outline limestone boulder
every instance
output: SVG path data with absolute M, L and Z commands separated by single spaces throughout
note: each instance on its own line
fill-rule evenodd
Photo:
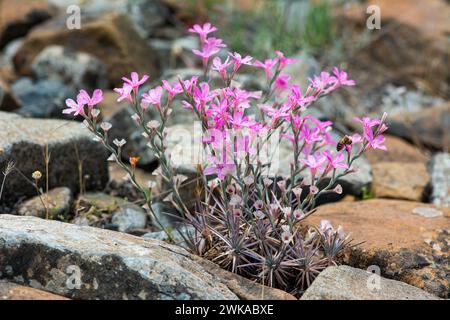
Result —
M 126 234 L 90 227 L 82 227 L 55 221 L 44 220 L 33 217 L 23 217 L 8 215 L 0 215 L 0 271 L 7 278 L 43 290 L 74 299 L 162 299 L 191 300 L 202 299 L 216 300 L 257 299 L 263 297 L 267 299 L 294 299 L 291 295 L 275 289 L 264 288 L 250 281 L 221 270 L 213 263 L 192 255 L 182 248 L 155 240 L 147 240 Z
M 329 267 L 319 274 L 313 283 L 302 296 L 301 300 L 438 300 L 439 298 L 420 289 L 402 282 L 384 278 L 371 272 L 347 266 L 333 267 Z
M 342 262 L 357 268 L 366 269 L 372 265 L 378 266 L 384 277 L 405 282 L 443 298 L 448 298 L 450 291 L 450 281 L 448 277 L 450 266 L 448 258 L 450 219 L 450 212 L 448 208 L 442 208 L 427 204 L 409 201 L 377 199 L 363 201 L 334 203 L 318 207 L 316 212 L 305 221 L 312 225 L 317 225 L 322 220 L 328 220 L 334 225 L 342 225 L 346 233 L 351 233 L 355 247 L 348 250 L 342 258 Z
M 39 119 L 28 119 L 10 113 L 0 112 L 0 150 L 0 168 L 5 169 L 8 163 L 14 164 L 14 169 L 6 178 L 2 197 L 0 203 L 14 203 L 20 199 L 32 197 L 37 195 L 32 173 L 37 170 L 42 173 L 42 177 L 38 182 L 38 187 L 43 187 L 47 176 L 45 168 L 45 150 L 48 145 L 49 162 L 48 179 L 50 189 L 63 186 L 69 188 L 75 193 L 80 192 L 80 179 L 82 183 L 82 188 L 87 190 L 103 189 L 108 181 L 107 155 L 103 147 L 97 142 L 93 141 L 91 133 L 78 122 L 57 120 Z

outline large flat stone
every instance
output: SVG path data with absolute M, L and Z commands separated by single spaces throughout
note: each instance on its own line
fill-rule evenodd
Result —
M 346 266 L 341 266 L 337 267 L 329 267 L 320 274 L 302 296 L 301 300 L 437 300 L 437 297 L 413 286 L 398 281 L 386 279 L 382 277 L 378 277 L 374 280 L 375 275 L 367 271 Z
M 97 142 L 93 142 L 91 133 L 77 122 L 54 120 L 26 119 L 14 114 L 0 112 L 0 148 L 2 152 L 0 156 L 0 167 L 3 171 L 8 162 L 13 161 L 16 169 L 6 179 L 3 195 L 0 204 L 12 203 L 21 198 L 35 196 L 36 192 L 31 176 L 36 169 L 43 173 L 39 186 L 44 188 L 45 170 L 44 149 L 47 144 L 50 154 L 49 173 L 49 189 L 61 186 L 67 187 L 76 193 L 80 191 L 79 180 L 79 165 L 82 161 L 82 173 L 86 189 L 103 189 L 108 180 L 107 155 L 103 147 Z
M 444 298 L 449 297 L 450 293 L 450 280 L 448 276 L 450 272 L 450 265 L 448 257 L 450 221 L 450 212 L 448 208 L 442 208 L 423 203 L 409 201 L 374 199 L 365 201 L 349 202 L 342 202 L 320 206 L 317 210 L 306 222 L 315 226 L 323 219 L 328 220 L 334 225 L 342 225 L 346 233 L 351 233 L 355 247 L 349 248 L 342 258 L 342 262 L 357 268 L 365 269 L 373 264 L 379 267 L 383 276 L 408 283 Z
M 262 287 L 248 280 L 221 270 L 213 263 L 190 254 L 182 248 L 156 240 L 148 240 L 112 231 L 90 227 L 82 227 L 65 223 L 40 219 L 33 217 L 21 217 L 9 215 L 0 215 L 0 270 L 3 276 L 36 288 L 75 299 L 231 299 L 257 299 L 261 297 Z M 265 299 L 294 299 L 291 295 L 275 289 L 264 288 Z M 78 290 L 66 284 L 76 284 L 73 277 L 78 267 L 81 282 Z

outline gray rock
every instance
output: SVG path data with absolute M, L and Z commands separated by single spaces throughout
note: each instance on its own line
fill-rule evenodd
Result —
M 191 238 L 196 235 L 196 229 L 191 225 L 183 224 L 178 226 L 174 229 L 170 231 L 174 243 L 184 248 L 189 249 L 186 243 L 185 238 Z M 154 239 L 162 241 L 168 241 L 168 235 L 163 231 L 158 231 L 156 232 L 149 232 L 142 235 L 142 238 L 147 239 Z
M 14 162 L 16 169 L 7 177 L 3 195 L 0 203 L 12 203 L 23 197 L 36 196 L 36 191 L 31 179 L 32 173 L 37 170 L 42 171 L 43 177 L 38 183 L 41 188 L 45 179 L 45 172 L 44 149 L 47 144 L 50 155 L 49 169 L 48 176 L 50 189 L 61 186 L 69 187 L 73 192 L 79 192 L 79 164 L 82 163 L 82 170 L 81 174 L 86 190 L 103 189 L 108 181 L 107 155 L 103 147 L 97 142 L 93 142 L 91 133 L 77 122 L 56 120 L 38 119 L 28 119 L 9 113 L 0 112 L 0 148 L 3 152 L 0 156 L 0 168 L 4 169 L 9 161 Z
M 118 227 L 118 231 L 122 232 L 126 232 L 130 231 L 134 229 L 138 229 L 145 228 L 147 221 L 147 215 L 145 211 L 140 207 L 136 205 L 129 203 L 120 206 L 113 214 L 111 222 Z
M 430 174 L 432 191 L 431 194 L 431 202 L 437 205 L 444 206 L 450 206 L 450 153 L 445 153 L 441 152 L 434 155 L 430 162 L 429 170 Z
M 48 79 L 53 79 L 64 83 L 68 86 L 77 90 L 84 89 L 88 91 L 92 91 L 97 88 L 103 89 L 108 86 L 107 70 L 104 64 L 97 58 L 87 53 L 81 52 L 76 52 L 63 46 L 53 45 L 41 51 L 34 60 L 31 67 L 34 76 L 39 80 Z
M 128 6 L 128 14 L 140 36 L 145 39 L 149 38 L 154 32 L 155 28 L 163 26 L 166 24 L 167 20 L 170 16 L 170 12 L 168 7 L 164 5 L 161 1 L 149 0 L 140 0 L 134 1 Z
M 65 100 L 69 97 L 75 96 L 76 92 L 73 88 L 66 86 L 59 81 L 52 79 L 34 82 L 29 78 L 22 78 L 12 84 L 12 90 L 17 97 L 22 106 L 18 112 L 23 115 L 30 117 L 43 118 L 56 117 L 63 118 L 62 110 L 66 108 L 65 104 Z
M 301 300 L 439 300 L 439 298 L 420 289 L 399 281 L 389 280 L 367 271 L 346 266 L 341 266 L 337 267 L 329 267 L 318 275 L 313 283 L 306 291 L 301 298 Z
M 154 225 L 157 227 L 160 227 L 160 223 L 164 228 L 172 229 L 176 224 L 180 222 L 179 214 L 175 208 L 168 202 L 160 201 L 152 203 L 152 208 L 157 220 L 159 221 L 159 223 L 155 221 Z
M 443 212 L 434 208 L 426 207 L 417 207 L 412 210 L 412 212 L 413 214 L 428 218 L 434 218 L 443 216 Z
M 148 240 L 116 232 L 89 227 L 83 227 L 31 217 L 20 217 L 8 215 L 0 215 L 0 271 L 8 278 L 22 278 L 24 283 L 33 287 L 75 299 L 175 299 L 179 300 L 194 299 L 221 299 L 232 300 L 238 298 L 224 283 L 200 264 L 196 262 L 196 258 L 181 248 L 155 240 Z M 78 290 L 74 285 L 73 276 L 78 269 L 82 279 Z M 16 259 L 19 255 L 27 259 Z
M 73 197 L 72 193 L 70 189 L 65 187 L 61 187 L 50 190 L 47 195 L 47 193 L 45 193 L 39 197 L 39 196 L 34 197 L 26 201 L 19 206 L 18 211 L 19 215 L 30 216 L 34 216 L 42 218 L 45 218 L 48 210 L 49 217 L 48 218 L 52 219 L 65 218 L 70 211 L 71 207 L 73 203 Z
M 132 22 L 134 27 L 140 36 L 145 39 L 149 38 L 153 33 L 156 27 L 160 27 L 165 25 L 170 17 L 170 10 L 162 1 L 156 0 L 135 0 L 131 1 L 127 0 L 49 0 L 50 3 L 58 7 L 64 12 L 68 6 L 73 5 L 80 6 L 82 15 L 91 16 L 97 16 L 112 12 L 118 12 L 127 15 Z
M 414 141 L 430 148 L 440 150 L 446 150 L 450 148 L 450 136 L 448 133 L 450 129 L 450 102 L 447 103 L 430 107 L 420 111 L 412 112 L 406 111 L 398 113 L 388 118 L 388 122 L 389 126 L 388 133 L 398 136 L 410 141 Z

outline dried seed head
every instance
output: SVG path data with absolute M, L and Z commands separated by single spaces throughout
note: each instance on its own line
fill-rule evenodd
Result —
M 38 180 L 42 178 L 42 173 L 39 171 L 37 170 L 32 173 L 32 178 L 36 180 Z

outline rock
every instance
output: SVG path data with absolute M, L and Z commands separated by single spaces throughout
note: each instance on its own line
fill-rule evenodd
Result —
M 434 208 L 426 207 L 417 207 L 412 210 L 412 213 L 421 216 L 429 218 L 441 217 L 443 215 L 442 211 L 440 211 Z
M 37 55 L 33 62 L 31 67 L 33 75 L 39 80 L 46 79 L 54 79 L 60 81 L 77 90 L 84 89 L 90 92 L 98 88 L 103 89 L 108 86 L 107 73 L 105 65 L 100 60 L 89 54 L 82 52 L 76 52 L 61 46 L 54 45 L 46 48 Z
M 383 276 L 408 283 L 443 298 L 448 298 L 450 294 L 450 281 L 448 277 L 450 270 L 450 264 L 445 253 L 448 248 L 450 209 L 442 208 L 436 209 L 443 212 L 443 216 L 433 217 L 426 217 L 413 213 L 424 208 L 436 208 L 431 205 L 408 201 L 373 199 L 364 201 L 352 202 L 342 202 L 320 206 L 315 213 L 306 220 L 307 224 L 316 225 L 323 219 L 328 220 L 334 225 L 342 225 L 346 233 L 352 233 L 353 244 L 359 244 L 358 246 L 348 249 L 342 258 L 341 262 L 357 268 L 366 269 L 372 265 L 380 267 Z M 442 253 L 433 251 L 432 245 L 425 243 L 426 238 L 442 247 Z
M 152 207 L 153 211 L 156 216 L 156 218 L 162 226 L 169 229 L 173 229 L 175 225 L 181 222 L 181 218 L 178 218 L 180 214 L 178 212 L 171 204 L 170 202 L 164 201 L 157 201 L 152 203 Z M 184 194 L 180 192 L 181 197 L 186 200 L 186 204 L 189 205 L 188 197 L 187 199 L 188 193 L 187 189 Z M 160 225 L 156 222 L 154 226 L 160 228 Z M 181 187 L 182 191 L 185 189 Z
M 405 112 L 394 115 L 388 118 L 389 126 L 389 133 L 411 141 L 416 141 L 429 147 L 440 150 L 446 150 L 450 149 L 450 136 L 448 133 L 450 129 L 450 103 L 445 104 L 432 107 L 419 112 Z
M 164 26 L 171 17 L 170 9 L 160 1 L 150 0 L 138 0 L 131 3 L 128 8 L 128 13 L 136 28 L 141 37 L 147 39 L 153 35 L 156 28 Z
M 29 117 L 44 118 L 56 117 L 61 118 L 67 117 L 62 114 L 62 110 L 66 108 L 65 101 L 68 97 L 73 97 L 76 95 L 76 91 L 72 88 L 66 86 L 59 81 L 53 79 L 45 80 L 41 80 L 34 82 L 29 78 L 22 78 L 12 84 L 12 89 L 22 106 L 18 112 L 22 115 Z
M 121 233 L 89 227 L 81 227 L 60 222 L 27 217 L 0 215 L 0 271 L 8 278 L 22 279 L 23 284 L 75 299 L 171 299 L 184 300 L 188 299 L 227 300 L 249 297 L 255 298 L 255 292 L 262 292 L 262 287 L 248 280 L 229 274 L 225 270 L 226 278 L 217 273 L 217 265 L 190 254 L 184 249 L 155 240 L 148 240 Z M 267 299 L 293 298 L 275 289 L 264 288 Z M 81 277 L 78 287 L 67 286 L 77 284 L 72 277 L 78 270 Z M 28 259 L 16 259 L 21 256 Z
M 449 207 L 450 205 L 450 153 L 437 153 L 432 157 L 429 168 L 431 179 L 431 186 L 432 190 L 431 195 L 431 202 L 437 205 Z
M 84 226 L 93 226 L 117 230 L 121 232 L 129 232 L 135 229 L 145 229 L 147 222 L 147 214 L 141 207 L 135 204 L 131 203 L 124 199 L 106 194 L 101 192 L 88 192 L 79 196 L 75 206 L 77 213 L 72 223 Z
M 33 288 L 20 285 L 4 280 L 0 280 L 0 300 L 68 300 L 67 298 L 57 295 Z
M 0 157 L 0 168 L 4 169 L 8 162 L 13 162 L 16 169 L 7 177 L 2 198 L 0 203 L 13 203 L 23 197 L 37 196 L 34 185 L 30 182 L 33 172 L 39 170 L 44 177 L 38 182 L 41 188 L 45 179 L 45 164 L 44 151 L 47 144 L 50 157 L 48 177 L 49 181 L 49 189 L 64 186 L 69 188 L 75 193 L 79 192 L 80 162 L 82 166 L 81 176 L 83 181 L 84 189 L 88 190 L 97 189 L 103 189 L 108 180 L 108 169 L 106 161 L 107 155 L 102 146 L 98 143 L 93 141 L 91 133 L 76 122 L 56 120 L 26 119 L 9 113 L 0 112 L 0 149 L 4 150 Z
M 64 12 L 69 5 L 76 5 L 80 7 L 82 15 L 87 16 L 99 16 L 106 13 L 117 12 L 128 16 L 139 34 L 142 38 L 146 39 L 154 35 L 155 31 L 159 28 L 161 28 L 168 24 L 173 24 L 174 17 L 173 17 L 167 5 L 163 1 L 155 0 L 136 0 L 132 1 L 126 0 L 49 0 L 50 3 L 58 7 Z
M 112 13 L 100 17 L 96 16 L 82 20 L 82 29 L 67 29 L 66 24 L 66 16 L 56 19 L 35 28 L 27 36 L 20 50 L 14 57 L 14 65 L 20 75 L 30 75 L 32 62 L 42 50 L 50 45 L 59 45 L 76 51 L 80 50 L 96 57 L 106 65 L 110 83 L 116 86 L 121 86 L 121 77 L 128 75 L 132 71 L 149 74 L 153 77 L 158 77 L 155 56 L 152 50 L 139 36 L 127 17 L 116 13 Z
M 147 219 L 147 215 L 145 211 L 140 207 L 136 205 L 130 203 L 128 204 L 122 205 L 113 213 L 112 218 L 112 224 L 117 225 L 118 231 L 123 232 L 128 232 L 134 229 L 142 229 L 146 227 Z
M 300 300 L 438 300 L 439 298 L 422 290 L 415 287 L 399 281 L 391 280 L 375 275 L 371 272 L 346 266 L 338 266 L 340 267 L 331 266 L 322 271 L 302 296 Z
M 0 110 L 3 111 L 12 111 L 19 108 L 20 107 L 20 103 L 19 101 L 11 89 L 11 88 L 8 83 L 7 83 L 2 79 L 0 77 Z
M 167 73 L 172 73 L 174 69 L 179 70 L 175 68 L 189 67 L 190 71 L 196 66 L 197 58 L 193 53 L 191 49 L 197 49 L 199 45 L 197 36 L 184 36 L 180 38 L 166 40 L 155 38 L 149 39 L 149 44 L 158 54 L 160 65 L 162 70 L 168 70 Z
M 42 218 L 46 218 L 46 206 L 49 214 L 48 219 L 62 219 L 66 218 L 70 211 L 73 202 L 73 198 L 72 193 L 70 189 L 65 187 L 61 187 L 50 190 L 47 195 L 45 192 L 41 197 L 37 196 L 26 201 L 19 206 L 18 211 L 19 215 L 30 216 L 34 216 Z M 42 200 L 44 203 L 43 205 Z
M 415 146 L 397 137 L 389 135 L 385 135 L 385 145 L 388 150 L 387 152 L 382 150 L 374 149 L 367 151 L 366 156 L 370 164 L 373 165 L 383 162 L 391 162 L 414 163 L 427 163 L 427 157 Z
M 445 103 L 445 100 L 438 97 L 431 96 L 423 92 L 423 90 L 415 90 L 404 87 L 398 87 L 388 83 L 381 91 L 381 107 L 377 112 L 381 113 L 386 112 L 390 115 L 392 115 L 406 111 L 411 112 L 417 112 L 433 106 Z M 375 103 L 380 103 L 376 98 Z
M 99 16 L 106 13 L 117 12 L 126 13 L 127 7 L 129 0 L 47 0 L 50 4 L 56 7 L 65 12 L 68 6 L 73 5 L 80 7 L 82 15 L 94 16 L 95 15 Z
M 0 38 L 0 48 L 2 48 L 9 42 L 17 38 L 25 36 L 31 28 L 51 18 L 54 12 L 46 2 L 45 0 L 16 0 L 14 1 L 8 1 L 2 2 L 1 7 Z
M 185 238 L 190 238 L 196 235 L 196 229 L 191 225 L 186 224 L 182 224 L 173 229 L 169 231 L 172 237 L 173 242 L 177 245 L 187 249 L 189 248 L 187 242 L 186 244 Z M 142 235 L 142 238 L 147 239 L 156 239 L 162 241 L 168 241 L 169 238 L 165 231 L 158 231 L 154 232 L 149 232 Z
M 376 196 L 382 198 L 388 198 L 409 200 L 416 201 L 422 201 L 425 195 L 425 191 L 430 179 L 425 164 L 421 163 L 388 162 L 387 162 L 383 162 L 372 165 L 372 169 L 374 178 L 373 185 L 373 191 Z
M 449 82 L 450 70 L 441 66 L 447 65 L 450 58 L 448 33 L 450 29 L 450 23 L 448 17 L 450 13 L 450 7 L 445 0 L 431 0 L 426 2 L 417 2 L 413 0 L 400 0 L 396 1 L 378 0 L 371 3 L 379 6 L 381 14 L 381 30 L 373 30 L 373 36 L 363 50 L 357 50 L 353 57 L 349 70 L 349 74 L 353 75 L 358 83 L 370 84 L 375 88 L 389 82 L 404 86 L 420 88 L 448 99 L 450 95 L 450 86 Z M 368 3 L 355 3 L 352 7 L 349 3 L 342 12 L 338 24 L 347 30 L 355 31 L 354 37 L 349 32 L 346 37 L 350 40 L 348 44 L 354 46 L 355 37 L 361 39 L 361 33 L 367 31 L 367 11 Z

